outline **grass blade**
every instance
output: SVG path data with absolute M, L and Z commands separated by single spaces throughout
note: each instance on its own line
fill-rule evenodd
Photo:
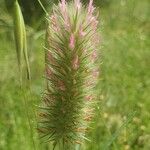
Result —
M 23 46 L 23 36 L 22 21 L 22 15 L 20 7 L 17 1 L 17 0 L 14 2 L 14 13 L 13 17 L 14 25 L 14 33 L 16 45 L 16 50 L 17 54 L 18 64 L 20 75 L 20 81 L 22 84 L 22 62 Z
M 31 76 L 30 69 L 28 56 L 27 45 L 26 32 L 25 28 L 24 21 L 22 21 L 23 31 L 23 51 L 26 65 L 27 77 L 28 80 L 32 79 L 31 78 Z M 22 17 L 22 19 L 23 19 L 23 18 Z
M 22 55 L 24 54 L 24 57 L 26 66 L 27 74 L 27 78 L 29 79 L 31 78 L 30 74 L 30 70 L 28 57 L 27 46 L 26 34 L 25 25 L 23 17 L 18 1 L 16 0 L 14 3 L 14 19 L 13 17 L 14 21 L 14 33 L 16 44 L 17 57 L 18 61 L 19 70 L 20 74 L 20 79 L 22 83 L 22 68 L 23 70 L 22 65 L 23 67 L 22 62 L 22 57 L 23 57 Z

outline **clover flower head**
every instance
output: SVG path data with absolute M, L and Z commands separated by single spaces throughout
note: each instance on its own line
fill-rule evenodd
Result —
M 81 143 L 85 140 L 86 131 L 88 130 L 89 124 L 93 116 L 93 106 L 96 101 L 96 94 L 94 88 L 97 83 L 97 80 L 99 76 L 99 69 L 97 65 L 99 45 L 98 22 L 95 6 L 94 8 L 93 4 L 93 0 L 90 0 L 88 7 L 83 5 L 80 0 L 75 0 L 69 3 L 64 0 L 61 0 L 58 5 L 53 7 L 52 13 L 48 19 L 48 24 L 46 38 L 45 59 L 46 67 L 45 65 L 46 74 L 45 72 L 47 86 L 43 98 L 43 103 L 41 107 L 40 119 L 38 129 L 40 134 L 43 138 L 54 142 L 54 146 L 60 143 L 63 143 L 63 147 L 68 147 L 65 149 L 73 149 L 73 145 L 76 143 Z

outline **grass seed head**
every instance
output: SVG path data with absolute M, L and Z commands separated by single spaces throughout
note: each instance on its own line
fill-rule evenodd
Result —
M 46 39 L 46 79 L 47 85 L 42 108 L 42 115 L 40 115 L 39 129 L 41 136 L 50 141 L 54 141 L 55 144 L 63 143 L 63 146 L 70 150 L 74 148 L 68 147 L 71 143 L 77 143 L 76 141 L 80 141 L 78 143 L 82 143 L 86 139 L 85 133 L 93 116 L 93 111 L 86 111 L 89 110 L 93 110 L 93 106 L 95 103 L 96 95 L 94 90 L 99 74 L 99 70 L 97 66 L 97 62 L 99 45 L 98 23 L 95 8 L 92 0 L 90 0 L 89 5 L 86 7 L 81 4 L 80 0 L 74 0 L 74 2 L 67 3 L 65 0 L 62 0 L 58 5 L 53 7 L 52 14 L 48 18 L 48 23 Z

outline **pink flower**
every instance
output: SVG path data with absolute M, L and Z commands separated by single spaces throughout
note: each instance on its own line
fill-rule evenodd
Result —
M 69 43 L 69 47 L 72 49 L 74 49 L 75 45 L 75 39 L 74 34 L 71 34 Z

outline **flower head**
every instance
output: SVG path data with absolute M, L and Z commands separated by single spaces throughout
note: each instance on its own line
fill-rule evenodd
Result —
M 63 146 L 67 149 L 73 149 L 74 144 L 68 144 L 71 143 L 82 143 L 86 134 L 88 123 L 92 118 L 93 112 L 88 110 L 93 110 L 93 105 L 96 99 L 94 88 L 98 79 L 99 71 L 97 64 L 99 39 L 99 35 L 97 30 L 98 26 L 97 16 L 94 15 L 96 10 L 93 5 L 93 0 L 90 0 L 89 4 L 86 9 L 82 4 L 80 0 L 75 0 L 69 3 L 63 0 L 57 5 L 59 6 L 54 6 L 52 13 L 48 19 L 49 24 L 47 29 L 46 44 L 46 78 L 47 84 L 45 93 L 43 98 L 42 115 L 39 116 L 41 120 L 39 124 L 39 129 L 41 136 L 47 138 L 55 143 L 63 143 Z

